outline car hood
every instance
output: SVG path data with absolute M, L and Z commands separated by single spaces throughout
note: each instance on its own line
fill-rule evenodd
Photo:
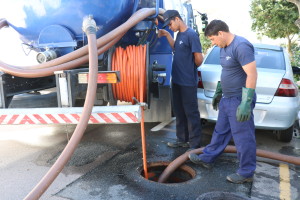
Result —
M 257 68 L 258 76 L 256 88 L 257 99 L 257 103 L 271 103 L 284 75 L 285 75 L 285 70 L 277 70 L 271 69 Z M 204 88 L 204 93 L 206 97 L 213 97 L 216 89 L 217 83 L 220 79 L 221 71 L 221 66 L 219 65 L 203 65 L 198 69 L 201 71 L 201 75 Z

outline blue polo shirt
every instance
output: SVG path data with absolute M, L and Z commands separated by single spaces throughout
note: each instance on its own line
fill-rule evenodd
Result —
M 197 86 L 198 82 L 197 67 L 199 67 L 195 65 L 193 52 L 197 52 L 202 53 L 202 48 L 199 37 L 198 36 L 193 29 L 189 28 L 184 32 L 178 32 L 174 45 L 174 52 L 172 68 L 172 82 L 183 86 Z
M 242 67 L 243 66 L 252 62 L 255 60 L 254 51 L 254 47 L 249 41 L 244 38 L 240 36 L 235 36 L 233 40 L 229 46 L 220 49 L 220 62 L 222 67 L 221 80 L 221 84 L 223 95 L 226 97 L 233 97 L 242 96 L 242 87 L 245 87 L 247 75 L 246 74 Z

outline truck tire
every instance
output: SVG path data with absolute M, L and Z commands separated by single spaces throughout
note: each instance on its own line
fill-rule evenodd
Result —
M 52 92 L 47 94 L 41 94 L 37 92 L 38 93 L 24 93 L 19 95 L 15 95 L 12 99 L 11 104 L 10 102 L 9 108 L 37 108 L 52 107 L 56 107 L 58 106 L 57 101 L 57 96 L 56 92 Z
M 277 136 L 277 140 L 283 142 L 290 142 L 292 140 L 294 129 L 294 125 L 292 125 L 292 126 L 285 130 L 277 130 L 276 132 Z

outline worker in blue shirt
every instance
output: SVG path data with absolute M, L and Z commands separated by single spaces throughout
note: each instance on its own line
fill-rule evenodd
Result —
M 232 34 L 229 29 L 226 23 L 220 20 L 214 20 L 209 23 L 205 30 L 205 36 L 211 40 L 212 44 L 220 47 L 220 62 L 222 67 L 221 80 L 217 85 L 217 89 L 213 98 L 212 105 L 215 110 L 219 109 L 218 117 L 211 141 L 204 149 L 203 154 L 199 155 L 193 153 L 189 154 L 189 159 L 193 162 L 207 168 L 211 168 L 214 161 L 224 150 L 232 138 L 233 138 L 237 151 L 237 155 L 239 162 L 239 167 L 236 173 L 227 176 L 227 180 L 234 183 L 252 182 L 254 173 L 256 168 L 256 149 L 255 128 L 253 115 L 253 111 L 256 101 L 255 87 L 256 89 L 257 73 L 253 45 L 243 37 Z
M 183 21 L 177 10 L 168 10 L 163 14 L 164 22 L 163 28 L 167 26 L 174 32 L 178 32 L 175 41 L 170 33 L 164 29 L 159 30 L 158 37 L 162 37 L 165 36 L 173 50 L 172 77 L 172 97 L 173 109 L 176 120 L 176 130 L 177 142 L 168 142 L 168 146 L 173 147 L 190 147 L 190 149 L 200 148 L 201 138 L 201 123 L 197 100 L 197 88 L 198 80 L 197 67 L 200 66 L 203 60 L 201 43 L 198 36 L 195 31 L 187 26 Z

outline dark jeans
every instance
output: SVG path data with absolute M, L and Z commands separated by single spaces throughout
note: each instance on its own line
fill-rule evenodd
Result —
M 201 125 L 200 114 L 198 109 L 197 96 L 197 86 L 193 87 L 194 86 L 183 86 L 172 83 L 172 98 L 173 108 L 174 114 L 176 118 L 176 133 L 178 141 L 185 142 L 189 142 L 191 148 L 199 148 L 201 140 Z
M 251 106 L 251 116 L 250 120 L 242 122 L 237 121 L 236 116 L 236 111 L 241 102 L 241 97 L 222 98 L 219 105 L 219 112 L 217 121 L 210 144 L 206 146 L 202 153 L 200 157 L 203 161 L 209 163 L 214 162 L 217 157 L 222 153 L 230 141 L 232 136 L 237 150 L 237 156 L 240 163 L 238 168 L 237 173 L 245 177 L 252 177 L 256 168 L 256 149 L 255 128 L 253 114 L 253 110 L 255 106 L 256 100 L 256 96 L 255 94 Z

